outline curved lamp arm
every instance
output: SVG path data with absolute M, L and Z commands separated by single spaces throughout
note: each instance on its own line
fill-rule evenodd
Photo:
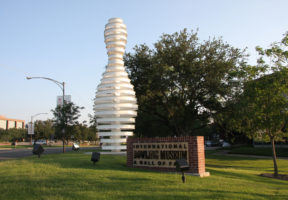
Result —
M 27 80 L 36 79 L 45 79 L 53 82 L 59 86 L 61 90 L 65 90 L 64 89 L 65 82 L 60 82 L 56 80 L 50 78 L 44 77 L 26 77 Z

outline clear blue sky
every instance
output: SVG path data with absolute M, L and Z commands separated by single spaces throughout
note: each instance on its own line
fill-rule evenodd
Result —
M 52 117 L 51 109 L 56 108 L 56 95 L 61 95 L 61 91 L 54 83 L 44 80 L 26 80 L 25 76 L 40 76 L 49 77 L 66 83 L 66 94 L 72 95 L 72 101 L 78 105 L 84 107 L 81 120 L 88 120 L 87 113 L 93 113 L 92 108 L 96 90 L 107 62 L 107 56 L 104 41 L 104 27 L 110 17 L 121 17 L 128 28 L 128 41 L 126 52 L 131 52 L 134 45 L 145 43 L 150 46 L 157 41 L 162 33 L 172 33 L 186 28 L 194 30 L 198 28 L 200 40 L 204 40 L 214 36 L 218 37 L 222 36 L 223 40 L 236 47 L 241 48 L 247 47 L 251 57 L 248 62 L 255 65 L 256 57 L 255 46 L 259 45 L 266 48 L 274 41 L 279 41 L 288 29 L 288 0 L 203 0 L 199 1 L 191 0 L 121 0 L 96 0 L 0 0 L 0 85 L 1 89 L 0 104 L 0 114 L 10 118 L 24 119 L 27 123 L 32 115 L 43 112 L 50 113 L 36 118 L 43 120 Z

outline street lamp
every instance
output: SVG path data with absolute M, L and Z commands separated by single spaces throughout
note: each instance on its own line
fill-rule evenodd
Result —
M 56 80 L 50 78 L 44 77 L 26 77 L 27 80 L 36 79 L 45 79 L 53 82 L 58 85 L 60 89 L 61 89 L 63 94 L 62 98 L 63 100 L 63 105 L 64 103 L 65 89 L 65 82 L 60 82 Z
M 60 82 L 56 80 L 50 78 L 44 77 L 26 77 L 27 80 L 36 79 L 45 79 L 53 82 L 58 85 L 58 86 L 62 91 L 62 95 L 63 93 L 62 100 L 63 106 L 64 108 L 65 102 L 64 98 L 65 96 L 65 82 Z M 65 151 L 65 145 L 64 147 L 65 139 L 65 125 L 64 123 L 63 136 L 63 154 Z
M 37 113 L 39 114 L 32 115 L 31 118 L 31 123 L 30 121 L 31 125 L 31 134 L 30 132 L 31 139 L 30 142 L 32 146 L 32 142 L 33 128 L 33 118 L 39 115 L 44 114 L 49 114 L 47 113 Z

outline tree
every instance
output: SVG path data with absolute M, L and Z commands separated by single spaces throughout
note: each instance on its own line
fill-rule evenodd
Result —
M 78 123 L 78 121 L 77 121 L 80 116 L 80 110 L 84 108 L 85 107 L 80 107 L 71 102 L 72 103 L 66 103 L 65 102 L 63 106 L 57 106 L 54 111 L 53 109 L 52 111 L 54 116 L 53 120 L 56 132 L 56 137 L 62 140 L 63 142 L 63 154 L 65 151 L 65 141 L 69 142 L 67 141 L 71 138 L 72 130 L 71 132 L 73 125 L 74 125 Z
M 260 55 L 257 66 L 255 68 L 260 72 L 255 79 L 247 82 L 245 86 L 245 90 L 239 102 L 241 102 L 239 112 L 239 121 L 242 129 L 246 130 L 251 129 L 246 133 L 253 136 L 261 134 L 268 136 L 270 140 L 272 148 L 272 153 L 274 168 L 274 176 L 278 176 L 278 169 L 275 146 L 275 140 L 285 134 L 285 130 L 287 125 L 288 119 L 288 53 L 287 49 L 288 45 L 288 34 L 287 32 L 281 42 L 272 44 L 270 48 L 264 50 L 259 47 L 256 48 Z M 267 57 L 271 64 L 266 64 Z
M 12 128 L 7 130 L 1 129 L 0 130 L 0 140 L 3 141 L 14 141 L 18 140 L 20 141 L 27 137 L 27 129 L 17 128 Z
M 0 129 L 0 141 L 8 141 L 7 138 L 6 130 L 1 128 Z
M 96 144 L 96 142 L 98 139 L 98 134 L 96 129 L 92 126 L 91 125 L 88 129 L 87 140 L 91 142 L 94 141 L 94 144 Z
M 203 135 L 209 129 L 209 125 L 216 114 L 222 111 L 226 103 L 232 99 L 237 93 L 241 91 L 242 83 L 241 81 L 244 75 L 243 71 L 246 65 L 245 61 L 247 57 L 244 50 L 234 48 L 224 42 L 220 39 L 210 39 L 201 43 L 198 38 L 197 32 L 188 33 L 185 28 L 184 30 L 171 35 L 167 34 L 162 35 L 159 41 L 154 44 L 154 49 L 151 49 L 145 44 L 134 47 L 134 53 L 127 53 L 124 58 L 125 64 L 127 67 L 129 75 L 135 90 L 138 103 L 138 115 L 136 119 L 136 128 L 135 133 L 139 136 L 160 136 Z
M 73 128 L 72 133 L 73 131 L 73 138 L 75 141 L 79 141 L 79 143 L 82 139 L 82 141 L 86 140 L 88 136 L 88 132 L 89 130 L 87 126 L 87 125 L 79 123 L 79 124 L 74 125 Z
M 89 120 L 89 124 L 90 124 L 89 128 L 88 137 L 87 139 L 91 142 L 92 141 L 94 141 L 96 145 L 96 142 L 99 138 L 97 128 L 97 119 L 95 115 L 88 114 Z
M 80 126 L 79 128 L 80 124 L 75 124 L 77 125 L 73 125 L 71 128 L 71 139 L 74 141 L 79 141 L 79 142 L 81 141 L 83 137 L 82 134 Z
M 81 139 L 83 142 L 88 140 L 88 141 L 92 142 L 97 140 L 97 132 L 94 126 L 93 125 L 88 127 L 85 123 L 81 123 L 83 124 L 78 124 L 73 126 L 73 132 L 74 140 L 80 141 Z
M 34 130 L 35 136 L 34 134 L 35 140 L 41 139 L 45 139 L 48 140 L 50 137 L 50 139 L 54 136 L 55 132 L 55 129 L 53 125 L 53 121 L 48 119 L 48 120 L 43 121 L 39 120 L 36 120 L 34 124 L 35 124 L 34 127 L 35 127 Z

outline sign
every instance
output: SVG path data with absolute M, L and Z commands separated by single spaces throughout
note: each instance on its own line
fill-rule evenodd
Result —
M 175 164 L 176 160 L 183 159 L 187 160 L 188 164 L 189 162 L 188 147 L 188 142 L 171 142 L 167 143 L 133 143 L 133 166 L 159 167 L 171 168 L 175 168 Z
M 63 96 L 57 96 L 57 106 L 62 106 L 63 104 Z M 71 101 L 71 95 L 66 95 L 65 94 L 64 99 L 66 103 L 70 103 Z
M 192 174 L 198 176 L 202 177 L 209 176 L 209 172 L 205 172 L 205 160 L 204 137 L 202 136 L 182 136 L 178 137 L 160 137 L 146 138 L 128 137 L 127 142 L 127 154 L 126 158 L 128 167 L 147 169 L 164 172 L 176 172 L 176 162 L 180 160 L 185 160 L 185 166 L 183 161 L 182 170 L 187 170 L 187 172 Z
M 28 135 L 34 135 L 34 123 L 30 122 L 28 124 Z

